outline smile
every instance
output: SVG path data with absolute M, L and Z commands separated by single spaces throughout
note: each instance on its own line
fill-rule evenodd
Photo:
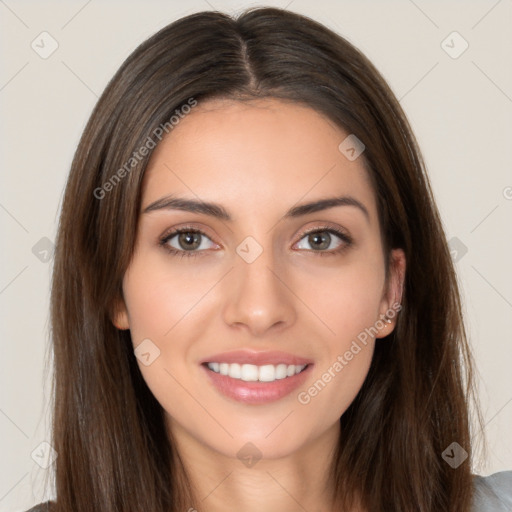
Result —
M 268 364 L 260 365 L 218 362 L 206 362 L 200 365 L 204 372 L 207 379 L 216 391 L 226 398 L 250 405 L 258 405 L 269 404 L 291 395 L 298 387 L 302 386 L 309 377 L 314 364 L 297 365 L 291 364 Z

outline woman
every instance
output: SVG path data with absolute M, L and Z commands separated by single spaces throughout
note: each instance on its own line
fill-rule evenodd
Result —
M 484 478 L 472 476 L 468 405 L 472 398 L 471 365 L 454 268 L 419 150 L 400 105 L 373 65 L 346 40 L 306 17 L 274 8 L 250 9 L 235 20 L 218 12 L 197 13 L 170 24 L 135 50 L 112 79 L 95 108 L 78 147 L 67 184 L 57 239 L 52 291 L 52 329 L 55 359 L 54 447 L 57 453 L 55 511 L 177 511 L 260 510 L 441 511 L 499 510 L 510 502 L 511 471 Z

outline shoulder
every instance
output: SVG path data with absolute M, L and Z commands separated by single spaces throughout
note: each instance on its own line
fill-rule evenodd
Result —
M 49 501 L 35 506 L 27 511 L 28 512 L 52 512 L 54 509 L 54 502 L 50 501 Z
M 474 491 L 473 506 L 470 512 L 510 512 L 512 509 L 512 471 L 503 471 L 484 477 L 485 476 L 474 475 L 473 479 L 475 493 Z

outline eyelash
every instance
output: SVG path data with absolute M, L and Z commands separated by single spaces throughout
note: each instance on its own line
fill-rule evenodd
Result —
M 327 225 L 322 227 L 310 229 L 300 234 L 299 241 L 303 239 L 305 236 L 316 233 L 328 233 L 333 234 L 340 238 L 344 243 L 336 249 L 328 251 L 324 250 L 308 250 L 322 256 L 334 256 L 340 254 L 348 249 L 354 243 L 351 237 L 337 228 Z M 185 226 L 167 233 L 159 240 L 159 245 L 173 256 L 184 257 L 195 257 L 206 251 L 193 250 L 193 251 L 178 250 L 168 245 L 169 240 L 175 236 L 184 233 L 197 233 L 210 239 L 208 235 L 202 231 L 192 226 Z

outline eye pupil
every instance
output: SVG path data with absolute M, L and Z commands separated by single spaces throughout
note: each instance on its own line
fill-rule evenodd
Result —
M 200 233 L 190 232 L 184 232 L 179 234 L 179 238 L 178 238 L 180 246 L 185 249 L 188 250 L 196 249 L 200 244 Z M 189 246 L 187 247 L 188 244 L 192 244 L 192 247 Z
M 309 244 L 316 249 L 326 249 L 329 247 L 331 239 L 330 234 L 326 232 L 317 233 L 313 233 L 309 235 Z

